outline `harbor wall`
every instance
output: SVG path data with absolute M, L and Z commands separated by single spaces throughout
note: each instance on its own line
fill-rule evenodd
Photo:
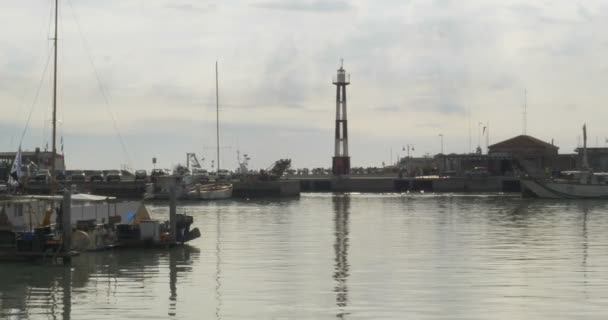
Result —
M 238 198 L 267 197 L 290 197 L 299 196 L 301 192 L 359 192 L 382 193 L 415 191 L 436 192 L 520 192 L 521 188 L 519 179 L 511 177 L 461 177 L 439 178 L 402 178 L 386 176 L 322 176 L 320 177 L 293 177 L 272 181 L 261 181 L 257 180 L 245 181 L 233 181 L 233 197 Z M 73 183 L 80 192 L 89 193 L 127 199 L 137 199 L 142 198 L 145 192 L 146 184 L 142 181 L 117 181 L 115 182 L 87 182 Z M 27 194 L 48 194 L 50 190 L 49 184 L 28 184 L 24 189 Z
M 302 192 L 368 192 L 372 193 L 385 192 L 401 192 L 414 191 L 437 192 L 520 192 L 520 184 L 518 179 L 510 177 L 473 177 L 427 178 L 406 178 L 384 177 L 353 177 L 344 176 L 340 177 L 328 177 L 306 178 L 299 179 Z
M 143 197 L 145 190 L 145 181 L 114 181 L 112 182 L 72 182 L 66 183 L 66 187 L 72 188 L 73 187 L 80 192 L 84 193 L 88 193 L 105 196 L 110 196 L 120 198 L 134 199 Z M 24 186 L 24 191 L 29 194 L 50 194 L 50 185 L 46 183 L 30 183 Z M 60 187 L 61 190 L 64 187 Z
M 300 183 L 295 180 L 277 180 L 273 181 L 237 181 L 233 182 L 233 197 L 241 198 L 262 197 L 296 197 L 300 195 Z

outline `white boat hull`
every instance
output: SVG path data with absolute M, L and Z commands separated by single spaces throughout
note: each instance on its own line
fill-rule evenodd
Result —
M 197 187 L 192 190 L 188 193 L 190 199 L 201 200 L 218 200 L 231 198 L 232 194 L 233 188 L 231 184 L 225 184 L 227 185 L 211 186 L 212 187 L 205 186 Z
M 608 185 L 604 184 L 587 184 L 545 181 L 540 181 L 525 179 L 521 180 L 522 191 L 527 190 L 535 196 L 540 198 L 561 199 L 608 199 Z

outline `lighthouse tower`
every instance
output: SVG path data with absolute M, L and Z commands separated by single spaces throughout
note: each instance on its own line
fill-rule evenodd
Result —
M 332 163 L 332 171 L 334 175 L 344 175 L 350 173 L 350 159 L 348 151 L 347 109 L 346 86 L 350 84 L 350 75 L 346 73 L 343 67 L 343 59 L 341 65 L 337 72 L 337 76 L 334 78 L 333 83 L 336 87 L 336 109 L 335 132 L 335 151 Z

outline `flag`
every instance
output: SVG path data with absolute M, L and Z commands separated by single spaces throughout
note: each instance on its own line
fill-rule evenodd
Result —
M 17 152 L 10 172 L 10 176 L 13 180 L 14 184 L 18 183 L 20 178 L 23 176 L 22 167 L 22 162 L 21 147 L 19 147 L 18 152 Z
M 483 129 L 482 135 L 484 135 L 486 130 L 486 126 L 484 126 Z

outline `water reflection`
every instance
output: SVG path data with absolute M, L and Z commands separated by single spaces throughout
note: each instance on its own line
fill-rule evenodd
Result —
M 70 319 L 71 293 L 71 271 L 69 268 L 57 267 L 51 267 L 41 272 L 41 269 L 35 268 L 25 265 L 9 264 L 11 265 L 3 265 L 0 269 L 2 276 L 2 282 L 0 294 L 0 318 L 5 319 L 20 319 L 25 318 L 42 313 L 37 310 L 28 308 L 29 304 L 41 304 L 46 305 L 51 313 L 53 319 L 57 319 L 59 314 L 64 319 Z M 58 302 L 58 294 L 64 297 Z M 63 305 L 67 306 L 62 308 Z
M 191 243 L 207 255 L 203 260 L 197 251 L 177 248 L 173 251 L 121 251 L 87 254 L 75 259 L 72 268 L 0 264 L 0 318 L 65 319 L 210 319 L 342 319 L 346 318 L 435 319 L 480 319 L 489 314 L 496 319 L 604 319 L 608 289 L 608 256 L 604 253 L 608 242 L 608 201 L 542 201 L 521 199 L 517 197 L 403 195 L 323 195 L 306 196 L 294 202 L 231 202 L 205 203 L 188 207 L 196 217 L 205 236 Z
M 588 281 L 587 276 L 588 270 L 587 266 L 588 252 L 588 236 L 587 223 L 591 205 L 587 202 L 583 202 L 579 204 L 580 209 L 583 213 L 582 218 L 582 231 L 581 235 L 583 239 L 581 240 L 582 246 L 582 260 L 581 265 L 583 276 L 583 285 L 585 289 L 585 295 L 587 295 L 587 291 Z
M 106 297 L 107 301 L 111 304 L 115 298 L 120 287 L 120 282 L 127 280 L 142 280 L 151 275 L 146 275 L 147 270 L 164 270 L 160 266 L 168 266 L 169 276 L 170 297 L 169 316 L 177 316 L 177 293 L 179 273 L 190 272 L 192 268 L 192 263 L 198 259 L 199 252 L 196 248 L 186 246 L 163 250 L 126 250 L 86 253 L 74 259 L 71 266 L 56 266 L 21 264 L 6 264 L 0 265 L 0 275 L 12 275 L 8 277 L 3 276 L 0 288 L 0 318 L 17 319 L 44 316 L 51 319 L 72 319 L 72 298 L 73 292 L 81 292 L 89 291 Z
M 217 320 L 221 319 L 221 303 L 222 305 L 221 296 L 221 247 L 220 248 L 221 231 L 220 222 L 221 224 L 220 215 L 220 210 L 217 210 L 216 215 L 216 271 L 215 278 L 216 284 L 215 289 L 216 309 L 215 313 Z
M 334 290 L 336 294 L 336 304 L 340 310 L 335 317 L 342 319 L 348 313 L 345 311 L 348 304 L 348 289 L 347 280 L 349 273 L 348 253 L 350 202 L 351 200 L 349 195 L 336 195 L 332 198 L 334 211 L 335 241 L 334 245 L 335 257 L 335 270 L 333 277 L 336 283 Z

